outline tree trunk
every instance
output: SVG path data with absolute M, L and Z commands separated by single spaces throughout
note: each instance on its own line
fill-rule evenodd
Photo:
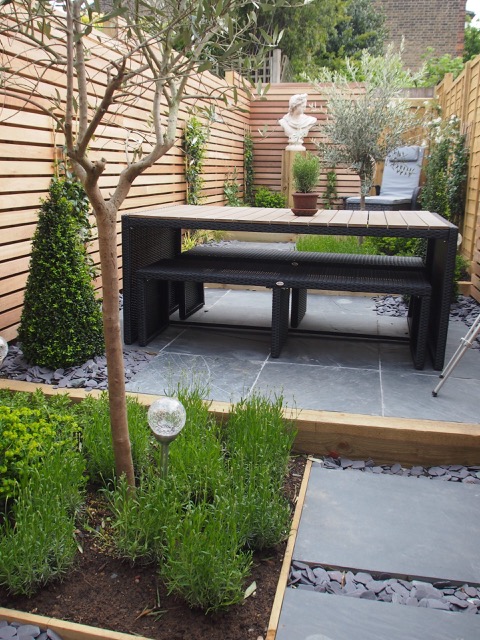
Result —
M 365 195 L 362 193 L 361 192 L 360 199 L 360 210 L 365 210 Z
M 111 429 L 116 470 L 118 476 L 125 474 L 129 487 L 135 487 L 134 471 L 128 427 L 123 354 L 123 344 L 120 323 L 117 247 L 116 215 L 106 211 L 96 211 L 102 281 L 103 301 L 103 323 L 106 351 Z

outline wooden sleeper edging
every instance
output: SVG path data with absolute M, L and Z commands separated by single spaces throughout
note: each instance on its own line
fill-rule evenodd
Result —
M 298 432 L 293 447 L 294 452 L 320 456 L 345 457 L 364 460 L 370 458 L 378 464 L 390 464 L 399 463 L 405 466 L 430 466 L 456 464 L 467 466 L 476 465 L 480 457 L 480 424 L 375 416 L 326 411 L 296 410 L 285 408 L 284 418 L 295 423 Z M 89 396 L 99 397 L 100 391 L 81 389 L 54 389 L 49 385 L 23 382 L 0 378 L 0 389 L 9 389 L 13 391 L 32 392 L 39 388 L 47 395 L 68 394 L 73 402 L 79 402 Z M 209 401 L 209 411 L 220 421 L 225 420 L 230 412 L 232 405 L 226 402 Z M 141 403 L 148 406 L 159 396 L 146 394 L 127 393 Z

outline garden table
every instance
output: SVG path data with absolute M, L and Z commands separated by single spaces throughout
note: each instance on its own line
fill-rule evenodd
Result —
M 234 207 L 210 205 L 168 205 L 153 209 L 140 211 L 130 211 L 122 215 L 124 337 L 126 344 L 132 344 L 138 337 L 137 317 L 138 313 L 137 270 L 161 259 L 173 258 L 181 253 L 181 229 L 194 229 L 302 234 L 418 238 L 425 238 L 427 246 L 425 260 L 425 266 L 432 289 L 432 303 L 428 334 L 428 345 L 434 368 L 441 371 L 444 364 L 457 245 L 458 228 L 438 214 L 426 211 L 396 211 L 320 210 L 312 217 L 295 216 L 290 209 L 276 208 Z

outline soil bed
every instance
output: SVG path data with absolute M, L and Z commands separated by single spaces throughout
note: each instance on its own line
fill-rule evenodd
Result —
M 112 630 L 144 636 L 157 640 L 254 640 L 265 637 L 286 546 L 286 542 L 261 554 L 255 554 L 253 568 L 245 587 L 255 580 L 257 591 L 242 603 L 223 612 L 210 615 L 189 608 L 181 599 L 168 595 L 165 587 L 157 578 L 155 566 L 132 564 L 116 557 L 103 539 L 93 532 L 103 527 L 109 514 L 96 495 L 89 495 L 87 502 L 88 527 L 78 530 L 78 540 L 84 552 L 78 554 L 75 566 L 62 582 L 55 582 L 45 587 L 32 597 L 12 596 L 0 588 L 0 604 L 4 607 Z M 292 515 L 302 479 L 306 460 L 302 455 L 292 458 L 284 489 L 292 505 Z

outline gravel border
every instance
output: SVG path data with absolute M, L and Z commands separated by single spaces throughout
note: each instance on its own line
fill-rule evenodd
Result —
M 106 356 L 97 356 L 78 367 L 62 368 L 54 370 L 45 367 L 31 366 L 27 363 L 19 346 L 13 345 L 9 347 L 9 352 L 0 368 L 0 377 L 27 382 L 49 384 L 56 388 L 80 388 L 106 390 L 108 381 L 106 360 Z M 126 383 L 138 373 L 156 354 L 143 351 L 124 350 L 125 378 Z
M 3 640 L 53 640 L 62 640 L 61 636 L 51 629 L 42 629 L 36 625 L 19 623 L 14 621 L 10 622 L 4 620 L 0 620 L 0 639 Z
M 450 313 L 450 320 L 463 321 L 470 328 L 476 319 L 480 314 L 480 305 L 473 297 L 460 295 L 456 301 L 451 304 Z M 375 303 L 376 311 L 377 315 L 396 317 L 405 317 L 408 312 L 408 304 L 406 304 L 402 296 L 374 296 L 373 299 Z M 480 349 L 480 335 L 473 343 L 471 348 Z

